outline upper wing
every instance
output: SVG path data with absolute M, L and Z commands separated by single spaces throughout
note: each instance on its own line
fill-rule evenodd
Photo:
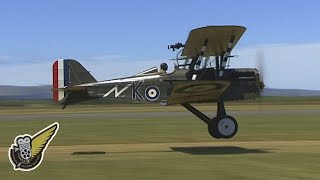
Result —
M 245 32 L 246 28 L 242 26 L 206 26 L 208 27 L 203 27 L 192 30 L 189 35 L 182 53 L 182 56 L 186 56 L 190 58 L 194 57 L 195 56 L 199 53 L 202 46 L 206 38 L 207 40 L 208 38 L 208 43 L 206 52 L 205 52 L 204 56 L 219 56 L 223 53 L 227 51 L 228 43 L 230 43 L 231 39 L 233 39 L 231 43 L 231 50 L 235 46 L 238 41 L 243 34 Z
M 44 130 L 38 133 L 32 140 L 32 156 L 36 156 L 39 153 L 45 148 L 48 143 L 52 138 L 56 131 L 58 127 L 58 125 L 59 124 L 55 123 L 54 124 L 50 126 Z

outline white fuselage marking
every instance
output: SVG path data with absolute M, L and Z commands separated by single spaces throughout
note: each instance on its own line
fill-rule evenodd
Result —
M 107 97 L 108 96 L 113 92 L 115 93 L 115 98 L 116 98 L 120 95 L 132 85 L 133 84 L 127 84 L 126 86 L 119 91 L 118 90 L 118 86 L 116 86 L 109 90 L 103 97 Z

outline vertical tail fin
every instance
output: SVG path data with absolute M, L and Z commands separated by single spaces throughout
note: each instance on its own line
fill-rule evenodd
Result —
M 69 86 L 81 84 L 85 83 L 96 82 L 96 80 L 80 63 L 75 60 L 69 59 L 58 59 L 60 60 L 56 60 L 53 64 L 52 70 L 53 74 L 53 100 L 56 102 L 60 101 L 67 95 L 64 89 Z

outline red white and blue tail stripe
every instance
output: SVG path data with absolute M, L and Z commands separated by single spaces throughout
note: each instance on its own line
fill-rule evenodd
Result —
M 57 102 L 61 100 L 65 97 L 65 93 L 64 89 L 69 83 L 69 76 L 70 78 L 69 71 L 69 65 L 68 60 L 64 59 L 59 59 L 54 62 L 52 71 L 53 73 L 53 99 L 56 103 Z

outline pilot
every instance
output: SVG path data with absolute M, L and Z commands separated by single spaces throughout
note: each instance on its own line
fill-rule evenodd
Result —
M 168 66 L 166 63 L 161 63 L 160 67 L 159 74 L 167 74 Z

